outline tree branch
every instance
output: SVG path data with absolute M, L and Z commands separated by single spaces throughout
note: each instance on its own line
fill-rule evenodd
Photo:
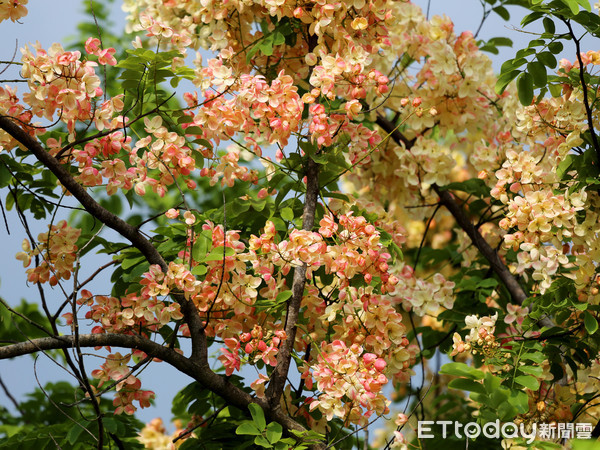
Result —
M 286 323 L 285 327 L 286 339 L 282 344 L 277 355 L 277 364 L 272 374 L 266 392 L 266 396 L 270 405 L 273 410 L 280 410 L 280 400 L 288 374 L 296 335 L 298 318 L 306 281 L 306 273 L 307 267 L 304 263 L 301 267 L 295 267 L 292 285 L 292 296 L 287 306 Z M 307 185 L 303 217 L 303 230 L 311 231 L 314 225 L 315 214 L 319 190 L 319 166 L 312 158 L 308 157 L 306 172 Z
M 519 283 L 499 257 L 497 253 L 487 242 L 475 227 L 464 211 L 458 204 L 450 192 L 440 189 L 440 187 L 434 184 L 433 189 L 440 198 L 440 204 L 444 205 L 452 215 L 461 228 L 464 230 L 480 253 L 486 258 L 495 274 L 499 277 L 517 304 L 522 305 L 526 298 L 528 297 Z M 541 326 L 553 327 L 554 325 L 550 319 L 546 318 L 542 318 L 538 322 Z
M 279 423 L 287 430 L 306 431 L 306 429 L 282 411 L 278 403 L 255 398 L 211 370 L 208 361 L 208 347 L 201 320 L 193 303 L 180 294 L 172 295 L 181 305 L 181 310 L 189 327 L 192 338 L 192 354 L 190 359 L 167 347 L 135 335 L 106 334 L 80 335 L 77 340 L 80 347 L 114 346 L 141 350 L 168 363 L 223 398 L 229 404 L 246 411 L 249 404 L 253 402 L 262 407 L 269 418 Z M 164 273 L 168 271 L 168 265 L 157 250 L 137 229 L 97 203 L 58 160 L 45 150 L 37 140 L 17 125 L 7 116 L 0 116 L 0 127 L 29 150 L 42 164 L 46 166 L 91 215 L 130 241 L 144 256 L 149 263 L 159 265 Z M 277 389 L 271 388 L 272 398 L 280 398 L 289 368 L 295 335 L 298 312 L 304 288 L 306 267 L 300 269 L 293 286 L 293 295 L 288 310 L 288 339 L 283 343 L 278 362 L 284 367 L 279 367 L 275 377 Z M 45 350 L 64 348 L 73 348 L 75 341 L 74 336 L 56 336 L 0 347 L 0 359 L 5 359 Z M 311 229 L 313 225 L 318 191 L 318 165 L 309 159 L 307 173 L 308 178 L 304 221 L 304 229 Z M 276 407 L 269 406 L 276 403 Z
M 280 410 L 273 411 L 265 400 L 254 398 L 249 394 L 200 364 L 178 353 L 174 350 L 147 339 L 134 335 L 108 333 L 104 334 L 91 334 L 79 335 L 79 347 L 89 347 L 112 346 L 140 350 L 148 355 L 162 360 L 222 397 L 230 405 L 247 412 L 249 403 L 256 403 L 263 408 L 270 419 L 279 423 L 285 428 L 302 432 L 307 430 Z M 48 350 L 73 348 L 75 341 L 74 336 L 56 336 L 29 340 L 29 341 L 0 347 L 0 360 Z
M 600 145 L 594 128 L 593 115 L 589 102 L 588 95 L 588 88 L 585 81 L 585 66 L 581 54 L 580 40 L 576 37 L 570 22 L 569 20 L 563 20 L 567 26 L 571 37 L 575 43 L 576 49 L 576 54 L 579 64 L 579 74 L 583 95 L 583 102 L 585 109 L 590 132 L 598 166 L 600 169 Z
M 475 246 L 488 261 L 490 266 L 506 287 L 514 301 L 521 306 L 527 297 L 528 297 L 519 283 L 499 257 L 497 253 L 487 242 L 475 227 L 461 207 L 458 204 L 450 192 L 441 190 L 435 183 L 432 187 L 436 193 L 440 198 L 440 204 L 444 205 L 456 220 L 458 224 L 467 234 Z M 378 117 L 377 124 L 395 140 L 399 144 L 406 143 L 406 138 L 394 135 L 395 126 L 385 118 Z M 546 318 L 542 318 L 538 322 L 541 326 L 553 327 L 554 325 L 550 319 Z
M 404 144 L 406 148 L 410 147 L 415 143 L 416 139 L 408 139 L 399 131 L 397 126 L 395 125 L 384 116 L 378 113 L 376 120 L 376 124 L 378 125 L 390 135 L 394 141 L 400 145 Z
M 0 116 L 0 128 L 4 130 L 23 145 L 44 165 L 54 174 L 61 183 L 81 204 L 91 215 L 130 241 L 134 247 L 138 249 L 150 264 L 158 264 L 165 274 L 168 270 L 167 263 L 153 245 L 139 232 L 138 228 L 129 224 L 116 215 L 103 207 L 90 196 L 84 187 L 77 182 L 65 167 L 58 160 L 45 150 L 37 140 L 20 127 L 7 116 Z M 206 358 L 207 350 L 207 345 L 200 318 L 194 305 L 182 295 L 173 295 L 177 302 L 181 304 L 181 309 L 189 326 L 192 339 L 192 351 L 194 356 L 198 358 Z

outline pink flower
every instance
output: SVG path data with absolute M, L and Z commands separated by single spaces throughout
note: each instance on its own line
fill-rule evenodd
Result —
M 184 214 L 185 223 L 190 226 L 192 225 L 196 222 L 196 218 L 194 214 L 190 211 L 186 211 Z
M 107 64 L 113 66 L 117 64 L 117 62 L 113 55 L 115 54 L 116 50 L 113 48 L 107 48 L 109 49 L 104 49 L 100 51 L 97 53 L 98 59 L 98 63 L 102 65 L 106 65 Z
M 85 44 L 85 49 L 88 54 L 92 54 L 97 55 L 97 51 L 100 50 L 101 43 L 99 39 L 97 38 L 89 37 L 91 38 L 88 38 Z
M 174 219 L 178 217 L 179 215 L 179 211 L 173 208 L 170 208 L 164 215 L 170 219 Z

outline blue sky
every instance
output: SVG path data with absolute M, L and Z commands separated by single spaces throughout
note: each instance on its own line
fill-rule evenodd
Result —
M 0 24 L 0 60 L 10 60 L 15 49 L 38 39 L 45 49 L 54 42 L 64 42 L 76 33 L 76 25 L 83 18 L 81 2 L 70 0 L 29 0 L 29 14 L 18 23 L 4 22 Z M 8 212 L 10 236 L 0 220 L 0 239 L 5 256 L 0 274 L 0 295 L 14 305 L 23 297 L 33 300 L 37 298 L 37 290 L 24 289 L 25 276 L 23 267 L 13 257 L 19 251 L 24 235 L 14 211 Z M 187 385 L 191 380 L 171 370 L 164 364 L 157 364 L 142 375 L 143 387 L 157 391 L 158 400 L 155 407 L 141 411 L 140 418 L 145 421 L 161 415 L 166 420 L 170 420 L 170 402 L 175 392 Z M 454 20 L 456 33 L 466 30 L 474 30 L 479 26 L 482 10 L 479 0 L 430 0 L 430 15 L 446 13 Z M 18 399 L 36 386 L 32 358 L 21 358 L 15 361 L 0 361 L 0 372 L 4 381 Z M 526 44 L 532 36 L 513 30 L 510 25 L 493 13 L 483 27 L 479 37 L 484 39 L 497 36 L 510 37 L 515 43 L 515 49 Z M 41 357 L 38 366 L 38 375 L 42 383 L 59 378 L 68 379 L 52 362 Z M 125 16 L 117 1 L 113 9 L 113 18 L 118 28 L 123 26 Z M 492 56 L 497 71 L 503 59 L 510 58 L 515 50 L 504 48 L 499 56 Z M 517 27 L 522 13 L 518 8 L 512 8 L 512 25 Z M 0 76 L 0 81 L 17 77 L 17 71 L 7 71 Z M 34 224 L 34 236 L 44 229 L 44 224 Z M 0 391 L 0 404 L 9 405 L 7 397 Z M 87 363 L 89 372 L 94 368 L 95 360 L 91 358 Z M 427 1 L 417 1 L 422 7 L 427 8 Z M 16 61 L 20 60 L 20 53 L 17 49 Z M 0 192 L 2 199 L 6 198 L 6 192 Z M 57 291 L 56 297 L 61 298 Z

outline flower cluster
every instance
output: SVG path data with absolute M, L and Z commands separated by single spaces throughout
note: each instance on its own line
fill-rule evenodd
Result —
M 142 297 L 146 299 L 152 299 L 161 296 L 166 296 L 172 291 L 183 293 L 189 299 L 197 290 L 199 283 L 191 272 L 182 264 L 170 262 L 167 273 L 163 273 L 159 265 L 154 265 L 150 266 L 150 270 L 144 274 L 140 283 L 144 286 L 141 292 Z
M 350 279 L 357 275 L 361 275 L 368 284 L 375 278 L 379 278 L 382 282 L 381 293 L 393 292 L 399 280 L 390 270 L 389 264 L 391 257 L 387 250 L 380 242 L 380 232 L 362 216 L 354 216 L 352 211 L 345 214 L 341 214 L 336 218 L 331 214 L 326 215 L 320 222 L 319 234 L 334 238 L 335 244 L 328 246 L 324 263 L 328 272 L 335 273 L 340 280 L 340 289 L 347 287 Z
M 168 187 L 172 185 L 178 177 L 188 175 L 196 168 L 194 154 L 187 145 L 184 137 L 174 132 L 169 132 L 163 124 L 160 115 L 152 118 L 144 118 L 145 130 L 149 135 L 137 141 L 129 157 L 131 165 L 135 167 L 135 190 L 138 195 L 144 195 L 148 186 L 155 192 L 162 196 L 166 193 Z M 186 180 L 187 187 L 191 189 L 196 187 L 196 183 L 192 180 Z
M 410 2 L 395 2 L 391 9 L 396 22 L 389 24 L 389 38 L 395 50 L 384 58 L 375 60 L 381 72 L 394 75 L 396 56 L 400 52 L 416 62 L 417 73 L 412 77 L 400 66 L 397 80 L 390 91 L 391 95 L 378 113 L 389 108 L 388 118 L 394 117 L 392 137 L 380 151 L 372 154 L 370 163 L 363 166 L 348 177 L 362 194 L 376 202 L 390 199 L 392 209 L 397 210 L 397 218 L 406 219 L 414 218 L 421 219 L 422 209 L 404 210 L 404 205 L 413 206 L 437 201 L 429 188 L 433 184 L 443 185 L 453 181 L 461 181 L 476 176 L 479 171 L 488 170 L 500 161 L 512 135 L 513 117 L 517 104 L 508 94 L 498 97 L 494 91 L 495 79 L 490 60 L 477 47 L 474 37 L 469 32 L 455 36 L 450 18 L 437 16 L 427 20 L 418 6 Z M 487 149 L 482 154 L 478 149 Z
M 61 121 L 66 124 L 70 134 L 70 139 L 74 139 L 75 126 L 77 122 L 92 120 L 94 116 L 94 102 L 104 93 L 100 87 L 100 80 L 95 71 L 97 64 L 91 61 L 82 61 L 80 51 L 65 51 L 61 45 L 55 43 L 46 52 L 38 42 L 33 47 L 34 53 L 28 46 L 22 49 L 22 63 L 21 74 L 27 81 L 30 92 L 24 94 L 23 99 L 30 107 L 34 115 L 53 121 L 55 113 L 59 112 Z
M 49 232 L 38 234 L 38 239 L 39 243 L 35 244 L 33 250 L 29 241 L 25 238 L 22 245 L 23 251 L 16 254 L 16 258 L 22 261 L 24 267 L 28 267 L 33 260 L 41 259 L 38 266 L 27 270 L 27 278 L 29 282 L 36 283 L 44 283 L 49 282 L 53 287 L 62 279 L 68 280 L 75 268 L 74 267 L 77 255 L 77 247 L 76 243 L 81 233 L 81 230 L 70 227 L 65 220 L 61 220 L 55 225 L 49 225 Z
M 354 108 L 348 109 L 345 114 L 327 114 L 324 105 L 315 103 L 309 106 L 309 114 L 310 122 L 308 128 L 312 142 L 317 144 L 319 148 L 332 146 L 338 141 L 340 133 L 348 136 L 349 142 L 343 144 L 347 149 L 347 160 L 353 165 L 358 165 L 367 164 L 371 159 L 370 155 L 381 141 L 380 135 L 376 132 L 367 128 L 364 125 L 349 121 L 354 114 Z M 360 106 L 360 103 L 355 103 L 356 106 Z
M 155 418 L 145 425 L 140 432 L 138 439 L 144 446 L 144 448 L 154 449 L 173 450 L 179 447 L 185 440 L 185 438 L 173 442 L 173 440 L 181 434 L 183 430 L 179 421 L 175 421 L 176 431 L 170 435 L 166 434 L 166 430 L 161 418 Z
M 432 281 L 428 281 L 417 277 L 410 266 L 404 265 L 400 270 L 399 282 L 396 288 L 396 292 L 400 295 L 399 300 L 406 311 L 414 311 L 418 316 L 431 315 L 437 315 L 441 307 L 452 309 L 454 302 L 454 295 L 453 290 L 456 283 L 446 280 L 442 274 L 437 273 L 432 277 Z
M 133 293 L 119 299 L 114 297 L 94 295 L 89 290 L 81 290 L 81 297 L 76 301 L 80 305 L 86 305 L 90 308 L 85 317 L 99 324 L 92 329 L 92 333 L 128 333 L 132 331 L 137 333 L 143 330 L 157 331 L 172 321 L 180 320 L 183 316 L 180 310 L 180 305 L 175 302 L 166 304 L 153 298 L 146 298 Z M 62 316 L 66 318 L 68 326 L 73 322 L 72 313 L 67 313 Z
M 30 124 L 33 117 L 32 112 L 26 109 L 20 102 L 16 93 L 16 89 L 8 85 L 4 87 L 0 87 L 0 114 L 16 118 L 19 124 L 29 133 L 33 135 L 38 134 L 43 134 L 46 130 L 36 126 L 35 128 L 26 126 Z M 20 145 L 20 143 L 2 129 L 0 132 L 0 152 L 4 149 L 9 150 Z
M 208 66 L 200 70 L 200 78 L 207 86 L 203 88 L 207 101 L 198 110 L 194 116 L 192 124 L 205 130 L 201 138 L 211 140 L 217 144 L 222 140 L 228 140 L 241 131 L 248 146 L 258 155 L 262 155 L 261 142 L 286 146 L 292 133 L 298 131 L 303 109 L 303 104 L 298 94 L 293 78 L 282 70 L 270 83 L 261 75 L 252 76 L 246 74 L 235 78 L 219 59 L 210 61 Z M 227 96 L 207 90 L 212 85 L 231 94 Z
M 372 353 L 366 353 L 360 346 L 355 344 L 349 347 L 342 341 L 337 340 L 331 343 L 323 342 L 317 358 L 317 363 L 313 365 L 311 374 L 304 373 L 305 378 L 311 376 L 321 394 L 310 405 L 310 410 L 317 408 L 331 421 L 335 415 L 348 423 L 366 425 L 373 414 L 382 415 L 387 413 L 389 401 L 381 392 L 382 388 L 389 381 L 385 375 L 386 367 L 386 362 Z
M 529 146 L 528 151 L 506 150 L 506 158 L 501 167 L 495 174 L 497 180 L 490 194 L 508 207 L 508 213 L 498 224 L 501 228 L 508 231 L 504 236 L 504 245 L 517 252 L 517 273 L 529 274 L 538 284 L 539 291 L 543 293 L 549 288 L 555 275 L 559 273 L 561 268 L 571 268 L 572 262 L 568 260 L 571 253 L 577 255 L 586 253 L 583 249 L 597 247 L 598 227 L 590 225 L 596 214 L 592 211 L 588 212 L 583 223 L 590 224 L 582 227 L 580 215 L 596 196 L 583 190 L 565 188 L 561 186 L 558 166 L 565 158 L 569 150 L 582 143 L 580 135 L 584 129 L 585 115 L 582 104 L 575 101 L 576 93 L 572 93 L 570 97 L 544 99 L 537 105 L 524 108 L 518 113 L 519 121 L 518 126 Z M 567 275 L 575 278 L 579 285 L 586 285 L 593 275 L 588 271 L 580 271 Z
M 496 340 L 494 335 L 495 331 L 495 324 L 498 317 L 497 313 L 493 316 L 485 316 L 480 318 L 475 315 L 470 315 L 465 318 L 465 322 L 466 326 L 469 330 L 469 334 L 465 337 L 465 341 L 463 341 L 459 333 L 454 333 L 453 338 L 453 350 L 450 356 L 454 356 L 460 353 L 471 351 L 473 354 L 480 353 L 486 356 L 494 353 L 500 345 Z
M 210 177 L 210 182 L 211 186 L 215 185 L 221 178 L 221 186 L 226 186 L 233 187 L 236 180 L 247 181 L 256 184 L 258 180 L 258 175 L 257 171 L 248 169 L 247 167 L 239 165 L 240 155 L 240 149 L 236 146 L 230 146 L 227 153 L 220 158 L 220 162 L 209 167 L 203 168 L 200 172 L 201 176 Z
M 237 338 L 228 338 L 224 339 L 226 347 L 220 348 L 221 354 L 218 359 L 223 363 L 226 370 L 226 375 L 230 375 L 236 370 L 240 370 L 241 361 L 239 353 L 241 350 L 247 355 L 250 363 L 253 364 L 261 360 L 267 365 L 275 367 L 277 363 L 277 356 L 280 344 L 286 337 L 285 331 L 281 330 L 269 331 L 266 336 L 261 325 L 255 324 L 252 331 L 243 333 Z M 258 379 L 263 382 L 268 380 L 268 378 Z
M 0 22 L 9 19 L 14 22 L 27 15 L 28 9 L 24 6 L 28 4 L 28 0 L 12 0 L 10 1 L 3 1 L 0 5 Z
M 107 355 L 104 365 L 103 363 L 100 369 L 92 370 L 92 376 L 99 380 L 98 387 L 100 387 L 106 383 L 112 381 L 118 382 L 116 386 L 116 394 L 112 404 L 116 407 L 115 414 L 120 414 L 124 412 L 130 416 L 138 409 L 132 404 L 136 400 L 141 408 L 150 407 L 150 400 L 154 398 L 154 392 L 141 390 L 141 383 L 139 379 L 132 374 L 127 365 L 131 358 L 131 354 L 122 355 L 118 353 Z

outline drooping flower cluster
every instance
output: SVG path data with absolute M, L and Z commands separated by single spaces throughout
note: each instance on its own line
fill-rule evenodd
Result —
M 31 111 L 26 109 L 20 102 L 16 93 L 16 89 L 8 85 L 4 87 L 0 87 L 0 114 L 16 118 L 18 122 L 29 134 L 36 135 L 43 134 L 46 130 L 36 125 L 36 127 L 27 127 L 31 122 L 33 115 Z M 0 134 L 0 151 L 5 150 L 11 150 L 21 144 L 5 131 L 1 129 Z
M 145 425 L 140 432 L 138 439 L 144 446 L 146 448 L 150 449 L 173 450 L 179 447 L 185 440 L 185 438 L 173 442 L 173 440 L 181 434 L 183 430 L 179 421 L 175 421 L 176 430 L 173 434 L 169 435 L 166 432 L 162 419 L 158 418 L 155 418 Z
M 569 151 L 583 142 L 580 135 L 587 126 L 582 103 L 576 100 L 577 94 L 573 92 L 568 96 L 541 100 L 538 105 L 523 108 L 518 114 L 519 122 L 517 127 L 522 133 L 530 149 L 518 151 L 514 148 L 506 152 L 506 159 L 495 175 L 498 180 L 490 193 L 508 207 L 507 215 L 499 223 L 500 227 L 509 232 L 504 237 L 505 246 L 517 252 L 516 272 L 526 274 L 530 272 L 532 277 L 538 284 L 539 291 L 543 293 L 550 287 L 555 275 L 574 266 L 579 269 L 564 275 L 575 279 L 579 286 L 586 286 L 594 275 L 593 270 L 585 269 L 587 254 L 600 246 L 596 214 L 593 208 L 587 207 L 597 202 L 597 194 L 573 188 L 573 183 L 562 184 L 558 166 L 566 158 Z M 569 260 L 570 255 L 576 255 L 576 264 Z M 587 210 L 582 221 L 581 213 Z
M 254 76 L 246 74 L 236 77 L 220 59 L 209 60 L 209 65 L 200 71 L 200 83 L 207 100 L 195 114 L 192 124 L 205 130 L 201 138 L 213 141 L 217 145 L 222 140 L 228 140 L 238 133 L 243 133 L 245 142 L 258 156 L 262 155 L 261 142 L 286 146 L 292 133 L 298 131 L 303 109 L 303 104 L 298 94 L 293 78 L 282 71 L 270 82 L 261 75 Z M 213 84 L 219 93 L 208 90 Z M 233 96 L 222 95 L 223 92 L 232 93 Z
M 91 61 L 82 61 L 80 51 L 65 51 L 61 45 L 55 43 L 46 52 L 38 42 L 33 47 L 34 52 L 28 47 L 23 48 L 21 75 L 27 80 L 30 92 L 24 94 L 23 99 L 30 107 L 33 114 L 51 121 L 55 121 L 54 116 L 58 112 L 60 120 L 66 124 L 70 134 L 70 139 L 74 138 L 75 125 L 79 121 L 88 121 L 94 118 L 94 102 L 104 93 L 100 87 L 100 80 L 95 71 L 97 64 Z
M 91 308 L 84 317 L 98 324 L 92 329 L 92 333 L 128 333 L 133 332 L 138 333 L 142 330 L 157 331 L 172 321 L 180 320 L 183 316 L 180 310 L 180 305 L 175 302 L 169 304 L 132 293 L 120 299 L 114 297 L 94 295 L 89 290 L 81 290 L 81 297 L 76 301 L 80 305 L 85 305 Z M 70 325 L 73 321 L 72 313 L 66 313 L 67 324 Z
M 124 412 L 131 416 L 138 408 L 132 404 L 136 400 L 141 408 L 145 408 L 150 406 L 150 401 L 155 396 L 153 392 L 141 390 L 141 381 L 131 373 L 127 365 L 131 358 L 131 354 L 122 355 L 118 353 L 108 355 L 104 364 L 98 369 L 92 371 L 92 376 L 99 380 L 98 387 L 102 387 L 105 383 L 110 382 L 117 381 L 115 397 L 112 404 L 116 407 L 115 414 L 120 414 Z
M 366 425 L 373 414 L 382 415 L 388 412 L 388 401 L 381 391 L 388 380 L 384 373 L 386 369 L 386 362 L 372 353 L 365 352 L 359 345 L 355 344 L 349 347 L 342 341 L 337 340 L 331 343 L 322 342 L 317 358 L 317 362 L 312 368 L 312 377 L 321 395 L 309 405 L 311 410 L 317 408 L 326 416 L 327 420 L 332 420 L 335 415 L 348 423 Z
M 442 274 L 436 273 L 430 281 L 415 276 L 414 272 L 410 266 L 405 265 L 401 268 L 398 286 L 396 288 L 396 292 L 400 295 L 399 300 L 405 310 L 414 312 L 421 317 L 427 314 L 436 316 L 442 306 L 447 309 L 452 309 L 454 302 L 454 295 L 453 290 L 455 286 L 454 282 L 446 280 Z
M 392 13 L 396 20 L 390 27 L 390 39 L 395 51 L 386 53 L 383 59 L 373 59 L 379 69 L 393 77 L 395 68 L 398 73 L 389 98 L 377 113 L 381 117 L 389 107 L 388 117 L 394 117 L 392 138 L 376 153 L 372 154 L 372 162 L 349 176 L 357 189 L 374 200 L 390 199 L 394 208 L 432 202 L 436 200 L 429 189 L 432 184 L 442 185 L 476 176 L 478 171 L 490 169 L 490 164 L 498 163 L 507 144 L 506 137 L 514 122 L 512 118 L 516 103 L 507 94 L 499 98 L 494 91 L 495 79 L 490 60 L 477 47 L 474 37 L 469 33 L 454 35 L 452 22 L 446 17 L 435 17 L 427 21 L 419 7 L 409 2 L 394 2 L 392 8 Z M 416 61 L 417 73 L 413 76 L 407 74 L 403 65 L 395 66 L 396 54 L 404 54 Z M 422 210 L 406 210 L 407 214 L 421 219 Z M 488 149 L 487 154 L 480 154 L 479 147 Z
M 0 3 L 0 22 L 9 19 L 14 22 L 27 15 L 28 9 L 24 6 L 28 4 L 28 0 L 11 0 L 9 1 L 4 1 Z
M 230 375 L 236 370 L 240 370 L 241 365 L 240 351 L 243 351 L 246 355 L 250 364 L 254 364 L 261 359 L 267 365 L 275 367 L 277 363 L 277 356 L 281 342 L 286 339 L 286 334 L 284 330 L 277 330 L 273 333 L 269 331 L 266 336 L 261 325 L 255 324 L 251 332 L 242 333 L 239 338 L 228 338 L 224 339 L 226 347 L 220 349 L 222 354 L 218 358 L 223 364 L 226 370 L 226 375 Z
M 53 286 L 57 284 L 61 279 L 69 280 L 75 268 L 74 266 L 77 255 L 77 247 L 76 243 L 81 233 L 81 230 L 70 227 L 65 220 L 61 220 L 55 225 L 49 225 L 49 231 L 38 235 L 38 243 L 34 243 L 34 249 L 26 238 L 22 245 L 23 251 L 16 254 L 16 258 L 22 261 L 24 267 L 28 267 L 37 256 L 39 263 L 36 267 L 27 270 L 27 278 L 29 282 L 35 283 L 44 283 L 49 282 Z

